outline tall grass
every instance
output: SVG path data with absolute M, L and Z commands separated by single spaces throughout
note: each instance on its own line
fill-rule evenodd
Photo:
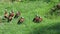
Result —
M 33 1 L 32 2 L 14 2 L 14 3 L 7 3 L 6 1 L 5 3 L 0 3 L 0 16 L 3 16 L 4 13 L 4 10 L 7 9 L 9 13 L 11 10 L 14 10 L 14 11 L 16 13 L 17 11 L 20 11 L 21 12 L 21 16 L 18 18 L 18 19 L 14 19 L 11 22 L 8 23 L 8 22 L 2 22 L 2 23 L 0 23 L 0 34 L 59 34 L 60 31 L 60 29 L 59 29 L 60 27 L 58 25 L 60 24 L 60 16 L 59 19 L 55 18 L 55 19 L 48 19 L 48 18 L 46 18 L 44 16 L 54 5 L 58 3 L 47 3 L 42 1 L 34 1 L 34 2 Z M 37 14 L 43 18 L 43 21 L 39 23 L 35 23 L 31 21 L 32 21 L 35 15 Z M 23 16 L 25 19 L 24 23 L 23 23 L 19 25 L 17 23 L 19 18 L 22 16 Z M 59 29 L 59 30 L 56 31 L 56 29 Z M 52 27 L 50 28 L 50 27 Z M 50 30 L 50 29 L 52 29 Z M 53 17 L 54 18 L 54 17 Z M 55 26 L 56 26 L 56 27 Z M 58 26 L 58 27 L 57 27 Z M 55 30 L 54 30 L 55 29 Z

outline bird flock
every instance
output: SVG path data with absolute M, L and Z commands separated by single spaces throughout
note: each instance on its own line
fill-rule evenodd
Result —
M 17 13 L 15 15 L 13 10 L 11 10 L 8 14 L 7 10 L 4 11 L 4 15 L 3 18 L 4 16 L 3 20 L 7 19 L 7 22 L 10 22 L 14 19 L 12 18 L 16 19 L 20 16 L 21 16 L 21 12 L 19 11 L 15 12 Z M 33 19 L 32 21 L 35 23 L 38 23 L 42 21 L 42 18 L 40 16 L 36 15 Z M 25 18 L 23 17 L 20 17 L 17 23 L 18 24 L 20 24 L 24 22 Z
M 4 15 L 4 19 L 3 17 L 4 21 L 6 18 L 8 23 L 9 22 L 12 20 L 13 20 L 13 17 L 14 19 L 19 17 L 20 16 L 21 16 L 21 12 L 19 11 L 15 12 L 17 13 L 15 15 L 13 10 L 11 10 L 8 14 L 7 10 L 3 11 L 5 12 Z M 39 23 L 43 20 L 40 16 L 36 15 L 33 19 L 34 20 L 30 20 L 33 21 L 35 23 Z M 60 9 L 60 3 L 58 4 L 51 9 L 50 13 L 53 14 L 54 11 L 55 13 L 55 11 Z M 20 24 L 24 22 L 25 18 L 23 17 L 20 17 L 17 23 L 18 24 Z

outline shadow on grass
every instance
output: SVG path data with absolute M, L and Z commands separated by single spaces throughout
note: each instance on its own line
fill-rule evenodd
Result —
M 49 25 L 45 27 L 46 26 L 34 28 L 30 33 L 31 34 L 60 34 L 60 22 L 51 26 L 49 26 Z

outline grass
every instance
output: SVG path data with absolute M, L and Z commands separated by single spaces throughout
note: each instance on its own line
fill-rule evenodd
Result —
M 11 22 L 7 23 L 9 22 L 4 22 L 0 23 L 0 34 L 60 34 L 60 26 L 59 28 L 60 24 L 60 17 L 58 15 L 56 18 L 55 14 L 52 18 L 53 19 L 46 18 L 44 17 L 46 13 L 48 13 L 49 10 L 56 4 L 58 3 L 48 3 L 41 1 L 33 1 L 29 2 L 21 2 L 7 3 L 8 2 L 2 3 L 4 2 L 0 3 L 0 16 L 3 16 L 5 8 L 6 9 L 7 9 L 9 13 L 12 9 L 15 11 L 16 14 L 17 10 L 21 12 L 21 16 L 19 17 L 24 16 L 25 20 L 24 23 L 23 23 L 19 25 L 18 26 L 17 22 L 19 18 L 17 19 L 13 19 Z M 32 22 L 32 20 L 36 14 L 37 14 L 43 18 L 43 21 L 39 23 L 36 23 Z

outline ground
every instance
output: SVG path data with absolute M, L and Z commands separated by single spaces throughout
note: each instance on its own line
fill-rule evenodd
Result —
M 16 2 L 12 3 L 8 2 L 10 3 L 7 2 L 3 3 L 5 2 L 0 3 L 0 16 L 3 17 L 4 11 L 6 8 L 8 11 L 9 12 L 13 9 L 15 13 L 18 11 L 22 12 L 21 13 L 21 14 L 20 18 L 22 15 L 25 19 L 24 23 L 23 23 L 19 25 L 18 26 L 17 22 L 19 18 L 17 19 L 13 19 L 11 22 L 7 23 L 9 22 L 4 22 L 0 23 L 0 34 L 60 34 L 60 16 L 52 15 L 54 16 L 49 15 L 48 17 L 52 17 L 50 18 L 46 18 L 43 16 L 47 15 L 45 14 L 49 12 L 52 7 L 58 3 L 59 2 L 49 2 L 49 3 L 41 1 L 32 1 L 28 2 Z M 36 23 L 32 22 L 32 21 L 36 14 L 37 14 L 43 18 L 43 21 L 39 23 Z

